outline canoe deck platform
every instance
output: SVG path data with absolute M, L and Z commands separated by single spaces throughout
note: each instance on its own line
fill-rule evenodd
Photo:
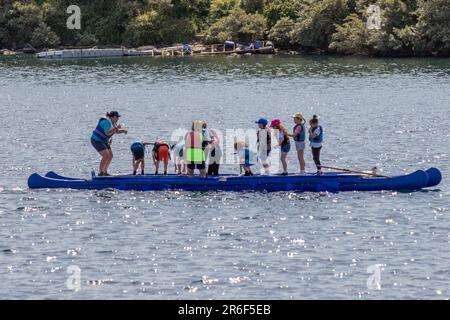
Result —
M 223 175 L 204 178 L 173 175 L 140 175 L 136 176 L 128 175 L 104 177 L 95 177 L 91 179 L 72 178 L 59 175 L 53 172 L 49 172 L 44 176 L 34 173 L 28 178 L 28 185 L 30 189 L 111 189 L 145 191 L 169 190 L 206 191 L 265 191 L 269 192 L 278 191 L 313 192 L 367 191 L 379 191 L 383 190 L 402 191 L 413 191 L 436 186 L 441 182 L 442 176 L 440 171 L 434 167 L 427 170 L 418 170 L 410 174 L 392 177 L 369 177 L 361 175 L 344 174 L 336 172 L 319 175 L 312 174 L 304 175 L 272 175 L 268 176 L 262 175 L 249 176 Z

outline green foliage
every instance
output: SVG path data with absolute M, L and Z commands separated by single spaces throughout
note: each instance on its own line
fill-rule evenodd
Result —
M 42 21 L 42 16 L 39 10 L 39 7 L 32 3 L 28 3 L 14 2 L 5 13 L 5 21 L 4 28 L 6 33 L 6 37 L 11 40 L 11 48 L 22 47 L 29 43 L 34 29 L 38 27 Z
M 364 54 L 384 56 L 401 56 L 419 54 L 421 45 L 420 40 L 415 28 L 416 20 L 415 9 L 416 11 L 416 1 L 378 0 L 376 3 L 380 8 L 381 25 L 379 30 L 368 30 L 366 23 L 369 16 L 367 9 L 372 2 L 367 0 L 358 0 L 356 7 L 359 13 L 354 13 L 347 17 L 342 25 L 338 26 L 332 37 L 332 42 L 329 47 L 340 53 L 349 54 Z
M 206 37 L 207 41 L 212 42 L 223 42 L 226 40 L 230 40 L 247 43 L 264 38 L 266 26 L 264 17 L 260 14 L 248 14 L 243 10 L 239 8 L 236 8 L 227 16 L 220 19 L 211 26 L 207 32 Z
M 295 22 L 291 18 L 287 17 L 283 17 L 277 21 L 275 25 L 272 27 L 268 36 L 268 39 L 277 44 L 277 47 L 282 48 L 289 48 L 292 43 L 291 38 L 292 40 L 292 33 L 295 28 Z
M 300 12 L 301 8 L 301 0 L 293 0 L 289 1 L 283 0 L 267 0 L 265 3 L 263 13 L 267 21 L 268 27 L 271 28 L 282 18 L 285 17 L 291 18 L 293 21 L 297 18 Z
M 130 45 L 138 46 L 153 43 L 159 38 L 158 31 L 157 27 L 158 27 L 160 23 L 160 19 L 159 14 L 155 11 L 151 11 L 142 14 L 132 19 L 128 26 L 124 35 L 125 44 Z
M 264 4 L 265 1 L 263 0 L 238 0 L 240 1 L 239 5 L 245 12 L 250 13 L 261 13 L 263 12 Z
M 133 46 L 138 46 L 150 44 L 156 44 L 160 43 L 169 44 L 181 42 L 184 43 L 189 42 L 195 35 L 193 23 L 187 19 L 183 18 L 174 18 L 154 10 L 142 14 L 134 18 L 129 25 L 124 35 L 124 43 Z
M 309 3 L 307 2 L 303 4 L 303 8 L 299 16 L 298 22 L 292 34 L 292 41 L 298 43 L 307 48 L 317 48 L 327 50 L 330 43 L 332 35 L 336 29 L 336 25 L 341 24 L 342 22 L 349 12 L 348 6 L 346 0 L 319 0 Z
M 211 0 L 211 4 L 209 12 L 209 18 L 211 22 L 214 22 L 223 17 L 227 16 L 236 6 L 238 2 L 238 0 Z
M 366 23 L 362 21 L 362 20 L 357 14 L 353 13 L 346 17 L 342 25 L 337 26 L 336 31 L 332 36 L 332 41 L 330 45 L 330 49 L 335 50 L 340 54 L 361 55 L 367 55 L 370 51 L 367 45 L 368 31 L 366 27 Z
M 192 41 L 196 35 L 205 35 L 208 42 L 221 42 L 230 39 L 239 42 L 249 42 L 266 37 L 274 42 L 277 47 L 288 49 L 298 47 L 308 50 L 320 49 L 331 53 L 388 56 L 435 55 L 450 56 L 450 0 L 239 0 L 40 0 L 0 0 L 0 47 L 19 49 L 29 44 L 37 48 L 47 48 L 61 45 L 65 46 L 120 45 L 137 46 L 149 44 L 168 44 Z M 65 10 L 74 3 L 81 8 L 81 30 L 69 30 L 66 25 L 69 15 Z M 371 4 L 380 7 L 381 28 L 371 30 L 367 29 L 368 9 Z
M 56 33 L 52 31 L 50 27 L 47 26 L 44 22 L 40 22 L 39 24 L 34 30 L 31 36 L 30 42 L 32 46 L 36 48 L 53 47 L 57 46 L 60 42 L 60 40 Z
M 450 0 L 435 0 L 431 1 L 419 0 L 419 3 L 417 12 L 418 16 L 417 31 L 420 35 L 421 39 L 422 50 L 426 53 L 439 53 L 446 56 L 450 55 Z

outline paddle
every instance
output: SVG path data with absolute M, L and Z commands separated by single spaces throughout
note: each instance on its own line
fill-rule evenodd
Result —
M 387 178 L 388 176 L 383 175 L 374 173 L 372 173 L 361 171 L 354 170 L 350 169 L 340 168 L 336 167 L 328 166 L 321 165 L 322 168 L 330 169 L 335 170 L 347 172 L 355 173 L 372 176 L 377 177 L 383 177 Z

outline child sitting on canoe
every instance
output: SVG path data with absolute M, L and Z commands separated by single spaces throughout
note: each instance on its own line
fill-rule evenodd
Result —
M 133 156 L 133 175 L 137 175 L 137 171 L 139 168 L 140 165 L 141 167 L 141 174 L 144 175 L 145 173 L 145 147 L 151 143 L 145 142 L 134 142 L 131 146 L 130 148 Z
M 310 121 L 309 135 L 309 139 L 312 151 L 313 159 L 316 165 L 317 169 L 317 174 L 322 174 L 322 169 L 320 159 L 320 153 L 322 148 L 323 140 L 323 130 L 322 126 L 319 125 L 319 123 L 317 115 L 314 115 L 312 119 Z
M 244 176 L 253 176 L 252 169 L 251 171 L 251 166 L 255 165 L 256 163 L 256 158 L 257 158 L 255 153 L 249 149 L 248 144 L 244 143 L 246 142 L 239 141 L 234 144 L 234 148 L 238 155 L 240 167 L 240 172 L 241 174 L 243 169 L 245 172 Z
M 152 151 L 152 156 L 155 167 L 155 175 L 158 175 L 160 162 L 162 161 L 163 162 L 164 170 L 164 175 L 167 175 L 168 165 L 170 157 L 170 149 L 169 144 L 164 141 L 157 141 L 154 143 L 154 147 Z

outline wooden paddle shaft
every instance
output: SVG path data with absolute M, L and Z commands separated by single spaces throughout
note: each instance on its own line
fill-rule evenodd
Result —
M 369 173 L 367 172 L 354 170 L 350 169 L 340 168 L 336 167 L 328 166 L 321 165 L 322 168 L 330 169 L 335 170 L 348 172 L 361 174 L 368 175 L 376 177 L 386 177 L 388 176 L 373 173 Z

